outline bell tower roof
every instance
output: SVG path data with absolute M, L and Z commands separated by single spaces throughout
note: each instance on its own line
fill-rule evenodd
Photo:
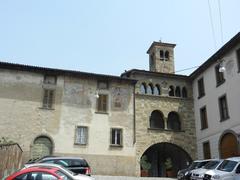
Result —
M 147 51 L 147 53 L 148 55 L 151 51 L 153 47 L 162 46 L 173 48 L 175 48 L 176 44 L 169 43 L 159 42 L 154 41 L 151 45 Z

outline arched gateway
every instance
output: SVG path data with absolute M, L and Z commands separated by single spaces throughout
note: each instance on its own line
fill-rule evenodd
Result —
M 192 160 L 188 153 L 178 146 L 170 143 L 157 143 L 159 144 L 155 144 L 150 147 L 143 153 L 142 158 L 144 157 L 148 164 L 151 164 L 150 168 L 148 171 L 148 176 L 153 177 L 176 177 L 178 170 L 186 168 L 192 161 Z M 142 166 L 141 168 L 141 172 L 143 170 Z
M 31 155 L 32 159 L 40 158 L 44 156 L 51 155 L 53 150 L 53 143 L 51 139 L 49 137 L 45 136 L 37 136 L 39 137 L 35 138 L 34 143 L 33 141 L 32 153 Z

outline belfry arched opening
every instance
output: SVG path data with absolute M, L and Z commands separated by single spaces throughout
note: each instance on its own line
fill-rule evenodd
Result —
M 180 147 L 174 144 L 168 143 L 158 143 L 149 147 L 143 154 L 141 158 L 140 164 L 141 172 L 141 176 L 158 177 L 176 177 L 177 175 L 178 170 L 186 168 L 192 161 L 192 160 L 188 153 L 185 151 Z

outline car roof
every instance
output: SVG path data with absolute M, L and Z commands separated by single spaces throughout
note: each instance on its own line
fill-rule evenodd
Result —
M 232 158 L 228 158 L 225 160 L 230 160 L 240 162 L 240 157 L 230 157 Z
M 58 170 L 60 169 L 56 167 L 28 167 L 30 168 L 23 169 L 16 172 L 9 176 L 10 177 L 15 177 L 21 174 L 32 172 L 34 172 L 38 171 L 45 172 L 52 174 Z
M 35 167 L 53 167 L 54 168 L 55 167 L 60 168 L 64 168 L 62 166 L 58 164 L 46 163 L 34 163 L 32 164 L 27 164 L 24 166 L 28 168 Z
M 47 160 L 52 159 L 71 159 L 82 160 L 86 160 L 84 158 L 78 157 L 69 157 L 63 156 L 65 157 L 56 156 L 58 157 L 48 157 L 41 159 L 43 160 L 45 160 L 49 159 Z

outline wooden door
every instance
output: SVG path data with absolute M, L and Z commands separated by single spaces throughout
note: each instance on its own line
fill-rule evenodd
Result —
M 238 145 L 237 138 L 232 133 L 228 133 L 224 135 L 221 140 L 220 147 L 220 155 L 222 159 L 234 156 L 237 156 L 239 154 L 238 151 Z

